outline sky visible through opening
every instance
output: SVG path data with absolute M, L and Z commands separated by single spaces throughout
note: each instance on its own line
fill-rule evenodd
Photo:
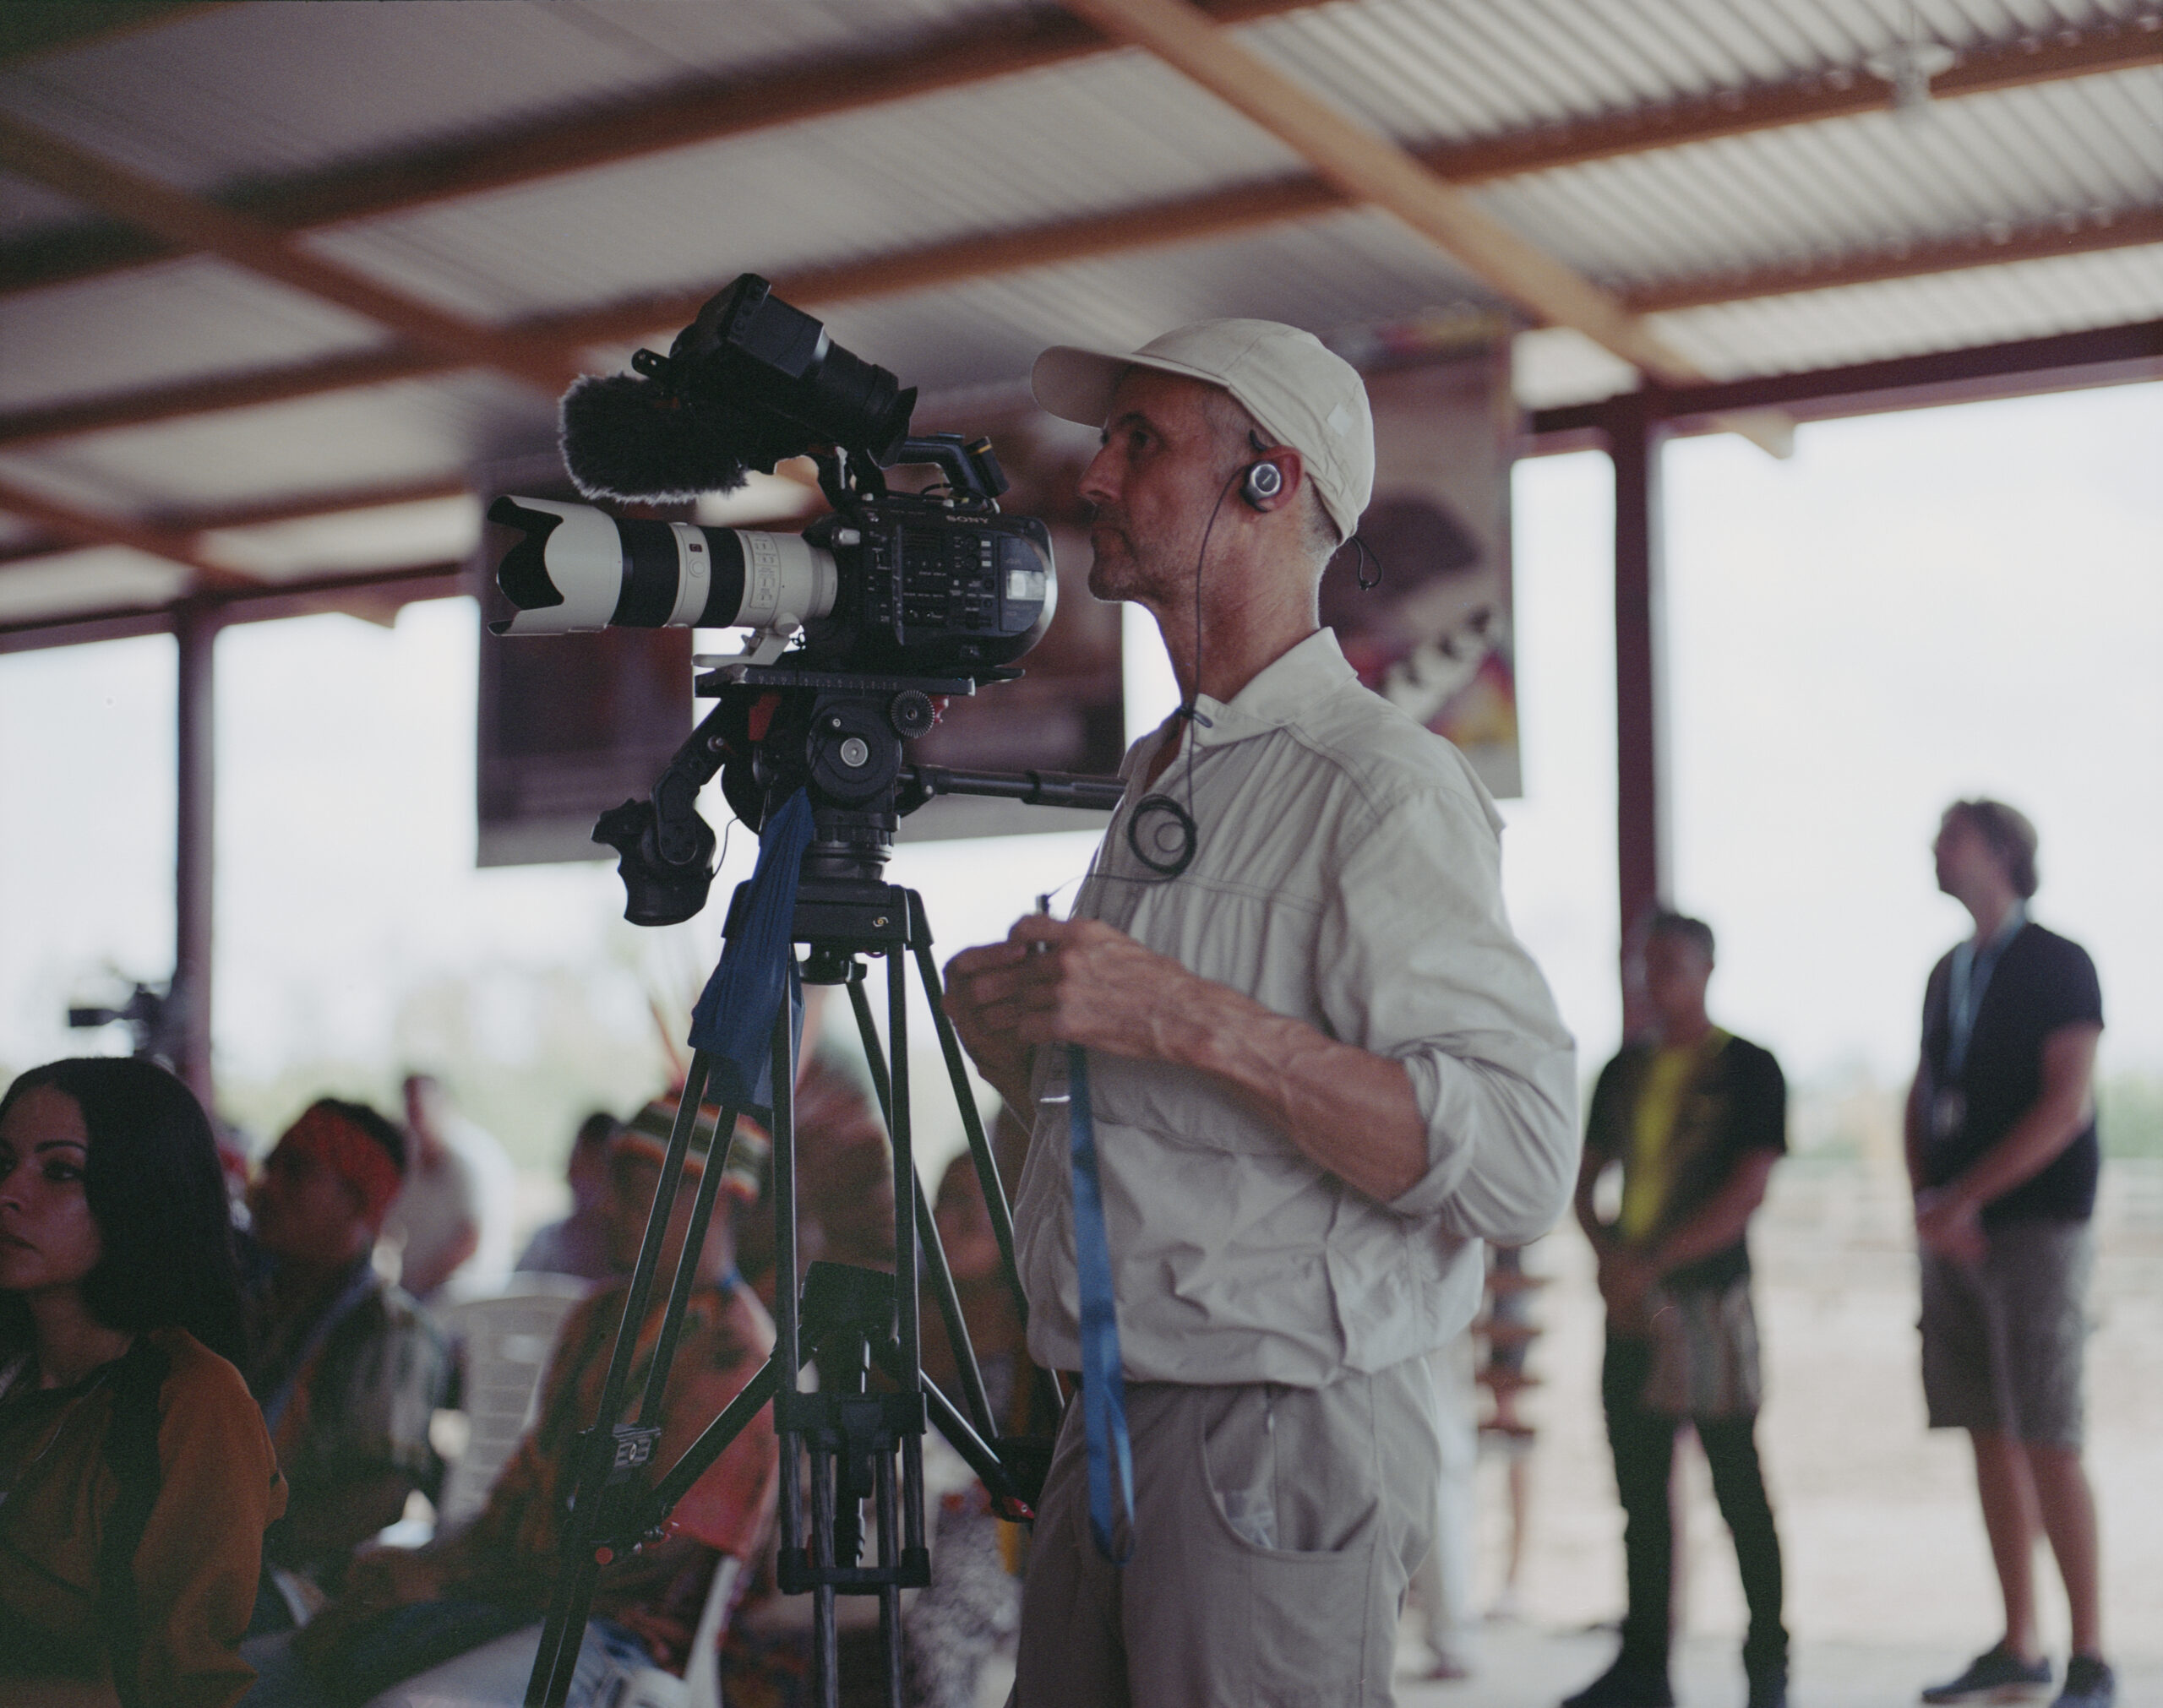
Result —
M 1668 449 L 1668 631 L 1675 901 L 1720 933 L 1717 1015 L 1779 1053 L 1798 1083 L 1899 1085 L 1911 1064 L 1923 976 L 1966 920 L 1933 886 L 1926 846 L 1948 799 L 1990 792 L 2027 810 L 2043 836 L 2036 917 L 2086 944 L 2100 964 L 2108 1017 L 2103 1074 L 2163 1082 L 2163 385 L 2150 384 L 1807 426 L 1784 463 L 1733 437 L 1680 441 Z M 409 607 L 393 630 L 335 615 L 231 628 L 219 641 L 216 1051 L 234 1112 L 260 1138 L 324 1089 L 386 1097 L 404 1065 L 434 1066 L 524 1163 L 548 1168 L 587 1104 L 635 1107 L 667 1071 L 657 1007 L 673 1031 L 717 949 L 720 911 L 754 850 L 739 833 L 702 918 L 658 933 L 626 926 L 610 865 L 476 871 L 471 865 L 476 612 L 466 601 Z M 117 994 L 112 971 L 162 981 L 171 963 L 174 661 L 169 639 L 153 638 L 0 658 L 0 1073 L 122 1038 L 67 1031 L 66 1004 Z M 1517 628 L 1527 797 L 1506 804 L 1505 873 L 1512 917 L 1545 969 L 1591 1071 L 1617 1042 L 1609 470 L 1604 456 L 1529 460 L 1515 474 Z M 903 847 L 892 873 L 926 892 L 943 953 L 989 936 L 1085 868 L 1092 837 L 1060 835 Z M 1148 727 L 1170 703 L 1166 672 L 1131 671 L 1131 728 Z M 959 1131 L 930 1114 L 924 1139 L 934 1156 Z M 919 1071 L 920 1096 L 937 1082 L 935 1050 Z

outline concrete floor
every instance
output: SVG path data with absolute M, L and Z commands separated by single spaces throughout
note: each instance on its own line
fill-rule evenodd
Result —
M 1605 1669 L 1614 1652 L 1614 1639 L 1605 1632 L 1554 1631 L 1524 1623 L 1486 1627 L 1479 1672 L 1473 1679 L 1444 1685 L 1416 1682 L 1420 1648 L 1408 1642 L 1401 1653 L 1404 1672 L 1398 1689 L 1398 1708 L 1551 1708 Z M 1910 1708 L 1921 1686 L 1958 1673 L 1970 1653 L 1943 1645 L 1803 1642 L 1795 1653 L 1790 1696 L 1795 1708 Z M 1681 1708 L 1742 1708 L 1745 1689 L 1733 1642 L 1702 1636 L 1686 1640 L 1677 1655 L 1673 1679 Z M 2121 1708 L 2149 1708 L 2163 1702 L 2163 1662 L 2142 1661 L 2118 1665 Z

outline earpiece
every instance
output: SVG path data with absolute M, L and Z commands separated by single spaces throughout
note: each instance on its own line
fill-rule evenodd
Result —
M 1245 470 L 1240 488 L 1242 498 L 1252 508 L 1263 510 L 1284 488 L 1284 474 L 1281 466 L 1273 461 L 1263 460 L 1251 465 Z

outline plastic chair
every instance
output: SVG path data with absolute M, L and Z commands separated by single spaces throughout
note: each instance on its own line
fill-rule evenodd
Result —
M 493 1297 L 464 1301 L 437 1309 L 437 1320 L 462 1349 L 465 1410 L 470 1426 L 466 1444 L 446 1479 L 438 1508 L 438 1533 L 448 1533 L 475 1515 L 531 1422 L 542 1379 L 564 1319 L 592 1290 L 592 1283 L 577 1278 L 535 1273 L 514 1275 L 509 1290 Z

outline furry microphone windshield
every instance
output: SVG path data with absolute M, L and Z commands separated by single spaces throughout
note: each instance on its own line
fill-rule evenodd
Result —
M 770 470 L 774 454 L 761 456 L 757 428 L 740 417 L 732 420 L 716 406 L 684 399 L 655 380 L 621 375 L 580 378 L 564 395 L 558 412 L 562 458 L 577 490 L 587 499 L 682 503 L 709 492 L 733 491 L 744 485 L 749 469 L 763 462 Z

